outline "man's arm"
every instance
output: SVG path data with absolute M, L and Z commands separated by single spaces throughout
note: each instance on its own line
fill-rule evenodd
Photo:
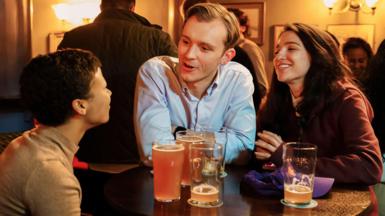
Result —
M 167 100 L 165 96 L 168 83 L 167 83 L 164 70 L 170 70 L 165 63 L 158 59 L 153 58 L 143 64 L 139 70 L 136 83 L 134 115 L 135 132 L 136 134 L 139 152 L 142 160 L 146 165 L 151 160 L 152 144 L 154 140 L 163 138 L 172 139 L 173 137 L 171 127 L 171 123 L 169 111 L 167 107 Z
M 250 155 L 254 147 L 254 143 L 256 130 L 256 116 L 252 96 L 254 89 L 252 78 L 249 72 L 243 74 L 236 80 L 237 84 L 234 86 L 230 103 L 229 110 L 226 112 L 225 117 L 224 125 L 228 130 L 228 140 L 226 148 L 226 163 L 246 164 L 250 158 Z

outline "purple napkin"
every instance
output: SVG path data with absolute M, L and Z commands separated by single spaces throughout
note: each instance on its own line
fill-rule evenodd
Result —
M 278 169 L 271 173 L 260 173 L 256 171 L 252 170 L 250 171 L 242 178 L 240 186 L 242 191 L 240 192 L 252 195 L 271 196 L 278 196 L 283 197 L 283 175 L 280 169 Z M 316 177 L 315 178 L 313 194 L 313 198 L 317 198 L 322 196 L 326 194 L 331 188 L 334 182 L 334 178 Z
M 276 196 L 283 197 L 283 177 L 281 172 L 278 168 L 277 170 L 271 173 L 260 173 L 256 171 L 252 170 L 247 173 L 242 179 L 240 184 L 241 192 L 252 195 L 271 196 Z
M 317 198 L 322 196 L 328 193 L 330 190 L 334 182 L 334 178 L 319 177 L 315 177 L 314 184 L 313 194 L 313 198 Z

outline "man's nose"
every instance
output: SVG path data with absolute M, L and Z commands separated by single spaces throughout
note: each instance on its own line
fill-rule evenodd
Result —
M 187 50 L 185 54 L 186 57 L 189 58 L 194 58 L 196 57 L 197 47 L 193 45 L 194 46 L 190 46 Z

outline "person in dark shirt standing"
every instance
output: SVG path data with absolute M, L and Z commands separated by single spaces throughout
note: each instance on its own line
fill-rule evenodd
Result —
M 364 83 L 365 91 L 372 106 L 374 111 L 374 117 L 372 123 L 373 128 L 379 141 L 383 159 L 383 164 L 385 159 L 385 111 L 385 98 L 383 94 L 384 90 L 385 76 L 385 40 L 383 40 L 378 48 L 376 53 L 373 57 L 367 69 L 368 76 Z M 382 182 L 385 182 L 385 169 L 383 166 Z
M 110 114 L 111 118 L 109 123 L 86 133 L 85 137 L 81 141 L 80 148 L 78 154 L 80 160 L 95 164 L 104 163 L 116 163 L 120 164 L 131 163 L 138 163 L 139 160 L 132 118 L 133 110 L 133 103 L 136 75 L 140 65 L 150 58 L 159 55 L 167 55 L 176 56 L 176 47 L 169 35 L 150 23 L 143 17 L 133 12 L 135 5 L 135 0 L 101 0 L 101 12 L 96 18 L 94 22 L 90 24 L 76 28 L 66 33 L 63 40 L 59 45 L 58 49 L 69 47 L 74 48 L 79 48 L 92 51 L 101 61 L 103 66 L 102 71 L 113 94 Z

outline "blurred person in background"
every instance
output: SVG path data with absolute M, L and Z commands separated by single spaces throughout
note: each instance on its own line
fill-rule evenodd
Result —
M 78 156 L 80 160 L 93 164 L 135 164 L 139 163 L 139 158 L 133 124 L 133 101 L 137 72 L 141 64 L 152 57 L 160 55 L 167 55 L 176 56 L 177 49 L 170 36 L 153 25 L 145 18 L 139 15 L 134 12 L 135 4 L 135 0 L 101 0 L 101 12 L 96 18 L 93 23 L 79 27 L 65 33 L 63 40 L 59 45 L 58 49 L 69 47 L 75 48 L 79 48 L 92 51 L 102 62 L 102 72 L 106 78 L 109 87 L 114 92 L 111 103 L 111 118 L 108 123 L 87 132 L 85 136 L 81 141 Z
M 240 39 L 237 45 L 240 49 L 246 53 L 252 64 L 251 68 L 247 66 L 247 63 L 242 63 L 247 61 L 246 56 L 242 58 L 242 55 L 236 55 L 233 61 L 236 61 L 242 64 L 248 68 L 252 74 L 255 87 L 253 97 L 255 109 L 258 110 L 260 103 L 262 99 L 266 94 L 269 87 L 269 84 L 267 80 L 267 75 L 265 69 L 265 58 L 262 50 L 256 43 L 251 40 L 247 38 L 250 34 L 249 18 L 243 11 L 237 8 L 228 8 L 228 10 L 234 14 L 237 18 L 239 22 L 241 34 Z
M 367 94 L 368 98 L 372 105 L 374 112 L 374 118 L 372 122 L 372 125 L 379 141 L 384 161 L 385 157 L 385 97 L 383 92 L 385 91 L 385 40 L 383 40 L 378 48 L 376 53 L 371 60 L 367 69 L 368 76 L 364 83 L 364 87 Z M 383 183 L 385 180 L 385 172 L 383 172 L 382 179 Z
M 373 55 L 373 52 L 368 42 L 361 38 L 353 37 L 347 39 L 345 43 L 342 46 L 342 52 L 345 62 L 349 67 L 353 73 L 354 77 L 362 84 L 367 77 L 368 73 L 367 75 L 366 69 Z

